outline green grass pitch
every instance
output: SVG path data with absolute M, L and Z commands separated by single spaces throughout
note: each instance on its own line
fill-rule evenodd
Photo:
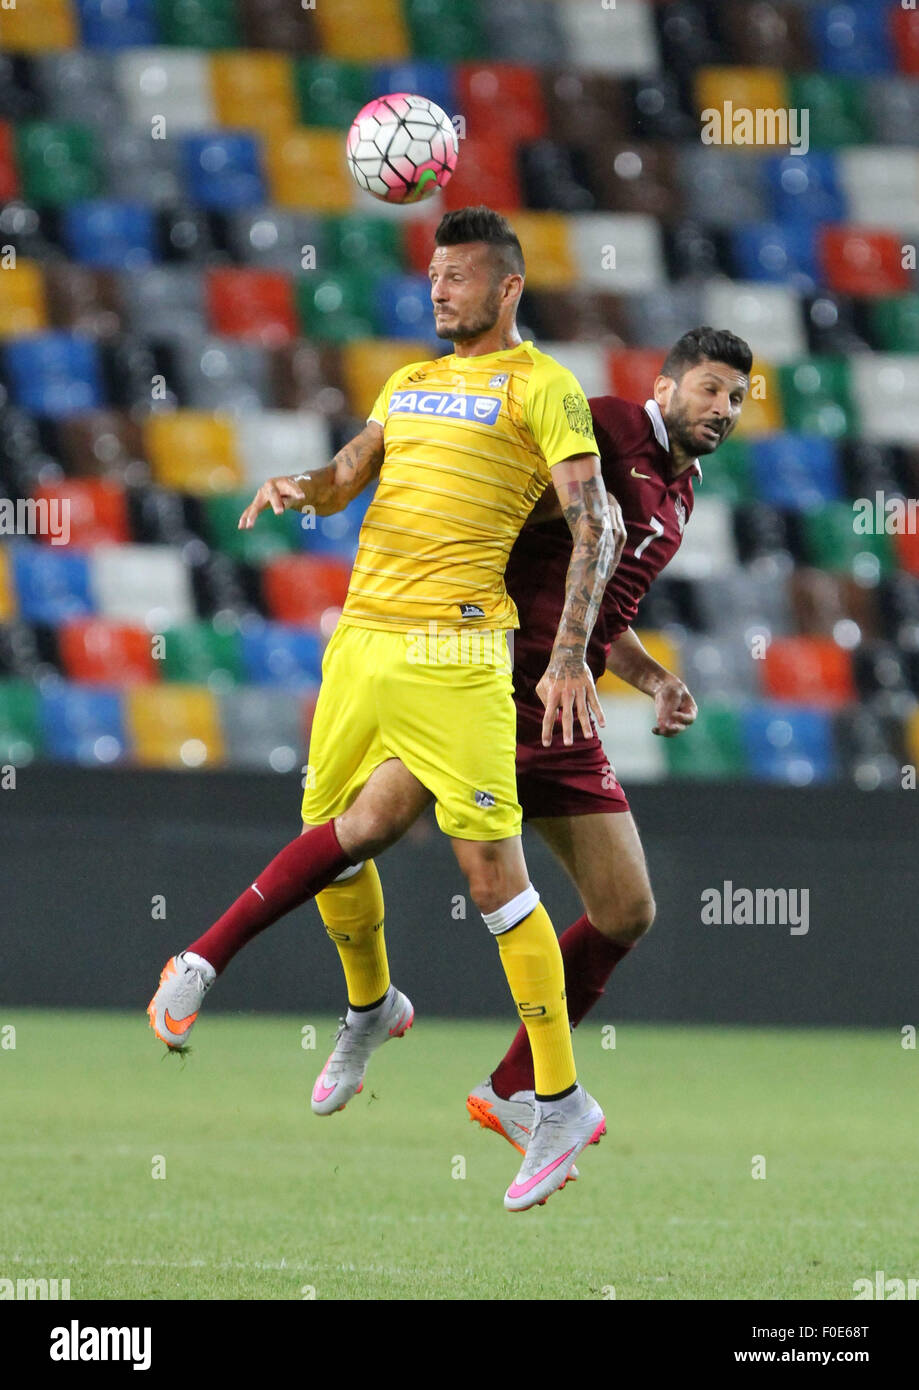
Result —
M 464 1097 L 501 1055 L 512 1025 L 417 1018 L 412 1031 L 373 1057 L 364 1091 L 340 1114 L 320 1120 L 308 1110 L 311 1085 L 335 1032 L 332 1018 L 315 1019 L 315 1049 L 303 1048 L 302 1018 L 203 1015 L 187 1060 L 166 1055 L 142 1016 L 66 1013 L 0 1008 L 0 1278 L 69 1278 L 72 1299 L 635 1299 L 642 1300 L 851 1298 L 859 1277 L 917 1275 L 913 1234 L 919 1194 L 915 1152 L 915 1091 L 919 1053 L 903 1049 L 898 1033 L 619 1025 L 612 1049 L 601 1024 L 586 1020 L 574 1036 L 581 1077 L 606 1108 L 609 1136 L 581 1157 L 581 1178 L 528 1214 L 505 1214 L 502 1194 L 517 1170 L 517 1156 L 507 1143 L 467 1122 Z M 753 1177 L 758 1155 L 765 1161 L 765 1177 Z

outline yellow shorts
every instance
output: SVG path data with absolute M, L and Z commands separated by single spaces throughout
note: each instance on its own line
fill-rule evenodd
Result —
M 398 758 L 435 797 L 437 823 L 447 836 L 477 841 L 498 840 L 521 834 L 522 815 L 516 792 L 516 718 L 506 634 L 468 630 L 445 634 L 362 628 L 339 622 L 323 656 L 321 687 L 313 721 L 302 808 L 304 823 L 320 824 L 347 810 L 376 767 L 390 758 Z

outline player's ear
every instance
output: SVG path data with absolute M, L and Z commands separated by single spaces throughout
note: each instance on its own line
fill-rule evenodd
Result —
M 677 384 L 674 378 L 658 374 L 654 381 L 652 390 L 653 398 L 662 409 L 669 405 L 670 398 Z

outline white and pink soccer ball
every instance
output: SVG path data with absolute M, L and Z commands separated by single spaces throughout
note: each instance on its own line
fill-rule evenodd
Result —
M 363 190 L 384 201 L 395 203 L 415 203 L 429 197 L 448 182 L 455 168 L 458 155 L 457 135 L 447 114 L 437 104 L 424 97 L 403 92 L 376 98 L 363 107 L 353 121 L 347 137 L 346 156 L 353 177 Z

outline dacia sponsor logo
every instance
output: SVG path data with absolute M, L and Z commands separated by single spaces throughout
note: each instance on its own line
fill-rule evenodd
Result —
M 491 425 L 495 424 L 501 407 L 501 400 L 496 397 L 445 392 L 402 391 L 393 393 L 390 399 L 389 414 L 404 413 L 468 420 Z

